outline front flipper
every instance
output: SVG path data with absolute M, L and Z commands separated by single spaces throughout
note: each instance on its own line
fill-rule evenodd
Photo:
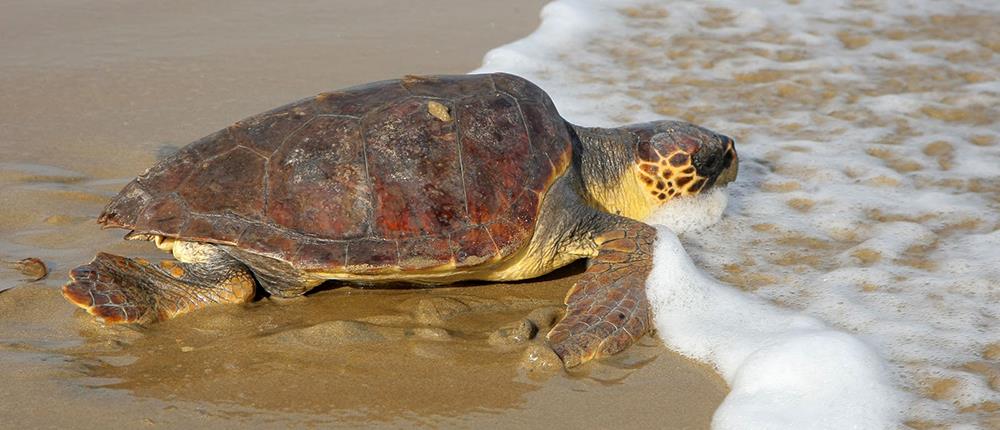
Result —
M 220 253 L 198 263 L 187 263 L 164 261 L 157 265 L 141 259 L 132 259 L 100 252 L 91 262 L 73 269 L 70 274 L 71 281 L 63 286 L 62 292 L 66 299 L 100 318 L 106 323 L 143 323 L 163 320 L 216 303 L 241 303 L 250 301 L 254 295 L 255 284 L 252 275 L 242 264 Z
M 652 248 L 656 233 L 654 228 L 640 222 L 621 218 L 615 227 L 597 235 L 593 240 L 598 247 L 598 255 L 590 260 L 591 265 L 569 291 L 565 300 L 567 307 L 565 316 L 550 332 L 547 337 L 550 345 L 568 367 L 576 366 L 592 359 L 612 355 L 628 347 L 649 330 L 652 320 L 645 290 L 646 281 L 652 266 Z

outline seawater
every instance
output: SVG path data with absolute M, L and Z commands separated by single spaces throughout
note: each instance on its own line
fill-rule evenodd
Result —
M 1000 1 L 719 1 L 709 2 L 559 0 L 544 7 L 541 27 L 530 36 L 489 52 L 480 71 L 507 71 L 531 79 L 549 92 L 563 116 L 578 124 L 611 126 L 666 117 L 691 121 L 736 138 L 741 161 L 740 177 L 728 188 L 728 199 L 710 196 L 659 215 L 660 219 L 699 219 L 662 228 L 649 293 L 655 304 L 658 331 L 669 347 L 714 365 L 733 389 L 712 422 L 715 428 L 884 428 L 905 425 L 915 428 L 987 428 L 1000 426 L 1000 102 Z

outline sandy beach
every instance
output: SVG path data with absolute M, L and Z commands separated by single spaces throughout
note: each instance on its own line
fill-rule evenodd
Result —
M 89 261 L 98 250 L 159 260 L 164 256 L 147 243 L 124 243 L 121 231 L 101 231 L 94 220 L 110 197 L 157 159 L 198 138 L 249 115 L 326 90 L 409 74 L 463 73 L 478 67 L 487 50 L 527 35 L 537 26 L 542 0 L 516 2 L 420 1 L 420 7 L 394 2 L 204 2 L 136 3 L 88 1 L 4 2 L 0 19 L 0 170 L 0 261 L 38 256 L 52 271 L 43 281 L 26 282 L 17 271 L 0 269 L 0 428 L 125 428 L 473 427 L 477 428 L 628 427 L 706 428 L 728 388 L 707 366 L 679 357 L 650 335 L 623 354 L 567 372 L 531 368 L 524 358 L 539 341 L 498 342 L 496 333 L 528 319 L 544 329 L 559 312 L 563 296 L 583 267 L 577 264 L 538 281 L 435 289 L 328 289 L 292 300 L 264 299 L 246 306 L 219 307 L 149 327 L 103 327 L 59 296 L 68 269 Z

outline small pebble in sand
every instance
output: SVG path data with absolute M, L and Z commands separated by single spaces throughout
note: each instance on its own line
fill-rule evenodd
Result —
M 37 281 L 43 279 L 47 276 L 48 270 L 44 262 L 38 258 L 31 257 L 15 262 L 6 262 L 6 265 L 11 268 L 18 271 L 26 277 L 25 280 L 32 281 Z
M 533 344 L 526 349 L 521 361 L 521 368 L 528 371 L 538 371 L 551 372 L 563 369 L 563 363 L 556 353 L 552 349 L 545 345 L 541 344 Z

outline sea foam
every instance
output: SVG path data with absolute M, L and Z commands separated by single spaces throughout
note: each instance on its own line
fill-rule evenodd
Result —
M 894 386 L 883 358 L 869 345 L 855 337 L 830 327 L 818 319 L 781 308 L 719 282 L 699 269 L 690 258 L 675 233 L 696 233 L 720 220 L 726 206 L 726 193 L 718 188 L 703 195 L 681 198 L 653 212 L 645 221 L 658 227 L 654 266 L 647 284 L 647 294 L 652 306 L 658 334 L 665 342 L 691 358 L 714 364 L 732 390 L 714 416 L 713 429 L 801 429 L 890 428 L 898 424 L 903 396 Z
M 692 358 L 714 364 L 731 387 L 731 391 L 715 414 L 712 427 L 720 429 L 808 429 L 889 428 L 897 423 L 899 393 L 892 385 L 883 360 L 872 347 L 855 337 L 828 327 L 817 319 L 779 308 L 763 300 L 740 292 L 711 278 L 694 265 L 670 228 L 660 227 L 655 252 L 656 258 L 647 289 L 659 335 L 664 341 Z
M 566 119 L 579 124 L 611 126 L 667 117 L 688 120 L 736 138 L 741 175 L 729 188 L 728 207 L 721 211 L 719 201 L 679 202 L 666 216 L 681 240 L 661 229 L 649 295 L 655 302 L 657 331 L 670 348 L 714 365 L 733 389 L 712 421 L 715 428 L 883 428 L 906 423 L 912 427 L 984 428 L 998 426 L 1000 334 L 1000 104 L 1000 34 L 996 31 L 1000 2 L 890 0 L 878 2 L 800 0 L 638 1 L 557 0 L 543 8 L 541 28 L 530 36 L 487 53 L 481 71 L 505 71 L 524 76 L 547 90 Z

